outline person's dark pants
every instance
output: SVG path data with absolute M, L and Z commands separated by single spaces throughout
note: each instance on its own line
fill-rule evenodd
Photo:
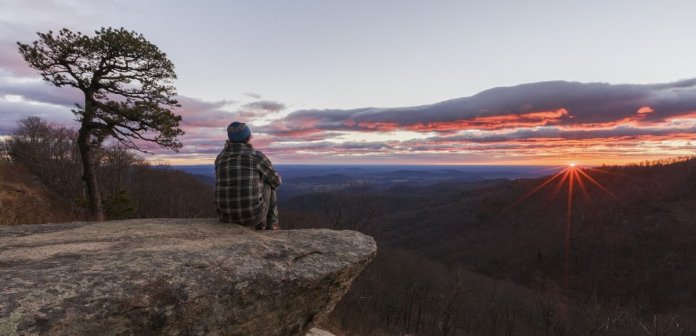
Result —
M 260 211 L 260 215 L 257 223 L 255 223 L 255 229 L 260 230 L 264 229 L 269 230 L 279 229 L 279 216 L 277 207 L 276 190 L 272 188 L 269 184 L 265 183 L 264 182 L 262 194 L 263 200 Z

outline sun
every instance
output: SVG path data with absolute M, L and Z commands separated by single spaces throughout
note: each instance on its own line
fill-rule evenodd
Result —
M 578 166 L 576 162 L 570 162 L 567 167 L 563 168 L 556 174 L 548 178 L 542 183 L 524 195 L 509 207 L 508 209 L 516 206 L 555 181 L 557 181 L 555 186 L 551 195 L 552 200 L 565 184 L 568 191 L 567 195 L 565 228 L 565 235 L 563 251 L 563 288 L 566 294 L 569 290 L 569 284 L 570 278 L 569 274 L 570 264 L 570 254 L 572 226 L 574 195 L 574 190 L 579 190 L 588 200 L 591 199 L 586 184 L 593 185 L 612 198 L 618 201 L 619 199 L 605 187 L 595 180 L 587 171 L 603 172 L 601 170 L 593 168 L 585 168 Z M 563 315 L 567 315 L 567 305 L 564 304 Z

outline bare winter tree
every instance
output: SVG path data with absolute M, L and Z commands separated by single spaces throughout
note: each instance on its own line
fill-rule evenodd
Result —
M 171 82 L 176 78 L 173 64 L 159 48 L 148 41 L 140 34 L 123 29 L 101 28 L 93 37 L 63 29 L 58 32 L 38 33 L 39 39 L 30 44 L 18 43 L 20 53 L 31 67 L 37 70 L 44 79 L 58 87 L 67 86 L 77 88 L 82 92 L 84 99 L 73 111 L 80 125 L 77 138 L 83 170 L 82 180 L 88 198 L 98 220 L 105 218 L 93 162 L 92 148 L 99 147 L 110 136 L 128 148 L 140 150 L 137 141 L 152 142 L 169 149 L 178 150 L 182 145 L 176 138 L 184 132 L 178 127 L 181 117 L 173 113 L 171 109 L 180 105 L 175 99 L 176 91 Z

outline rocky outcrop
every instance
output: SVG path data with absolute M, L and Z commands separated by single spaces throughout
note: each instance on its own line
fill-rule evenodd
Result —
M 376 244 L 372 238 L 356 232 L 323 230 L 255 231 L 236 225 L 223 224 L 211 219 L 143 219 L 96 223 L 77 223 L 0 227 L 0 335 L 302 335 L 331 311 L 355 278 L 376 253 Z

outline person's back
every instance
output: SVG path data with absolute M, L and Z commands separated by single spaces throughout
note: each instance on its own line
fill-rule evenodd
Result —
M 218 216 L 221 221 L 235 223 L 260 229 L 278 229 L 278 215 L 275 190 L 281 183 L 281 178 L 272 166 L 270 160 L 261 152 L 253 148 L 249 142 L 251 135 L 249 128 L 243 123 L 234 122 L 228 126 L 228 140 L 215 161 L 216 180 L 215 191 L 215 200 Z

